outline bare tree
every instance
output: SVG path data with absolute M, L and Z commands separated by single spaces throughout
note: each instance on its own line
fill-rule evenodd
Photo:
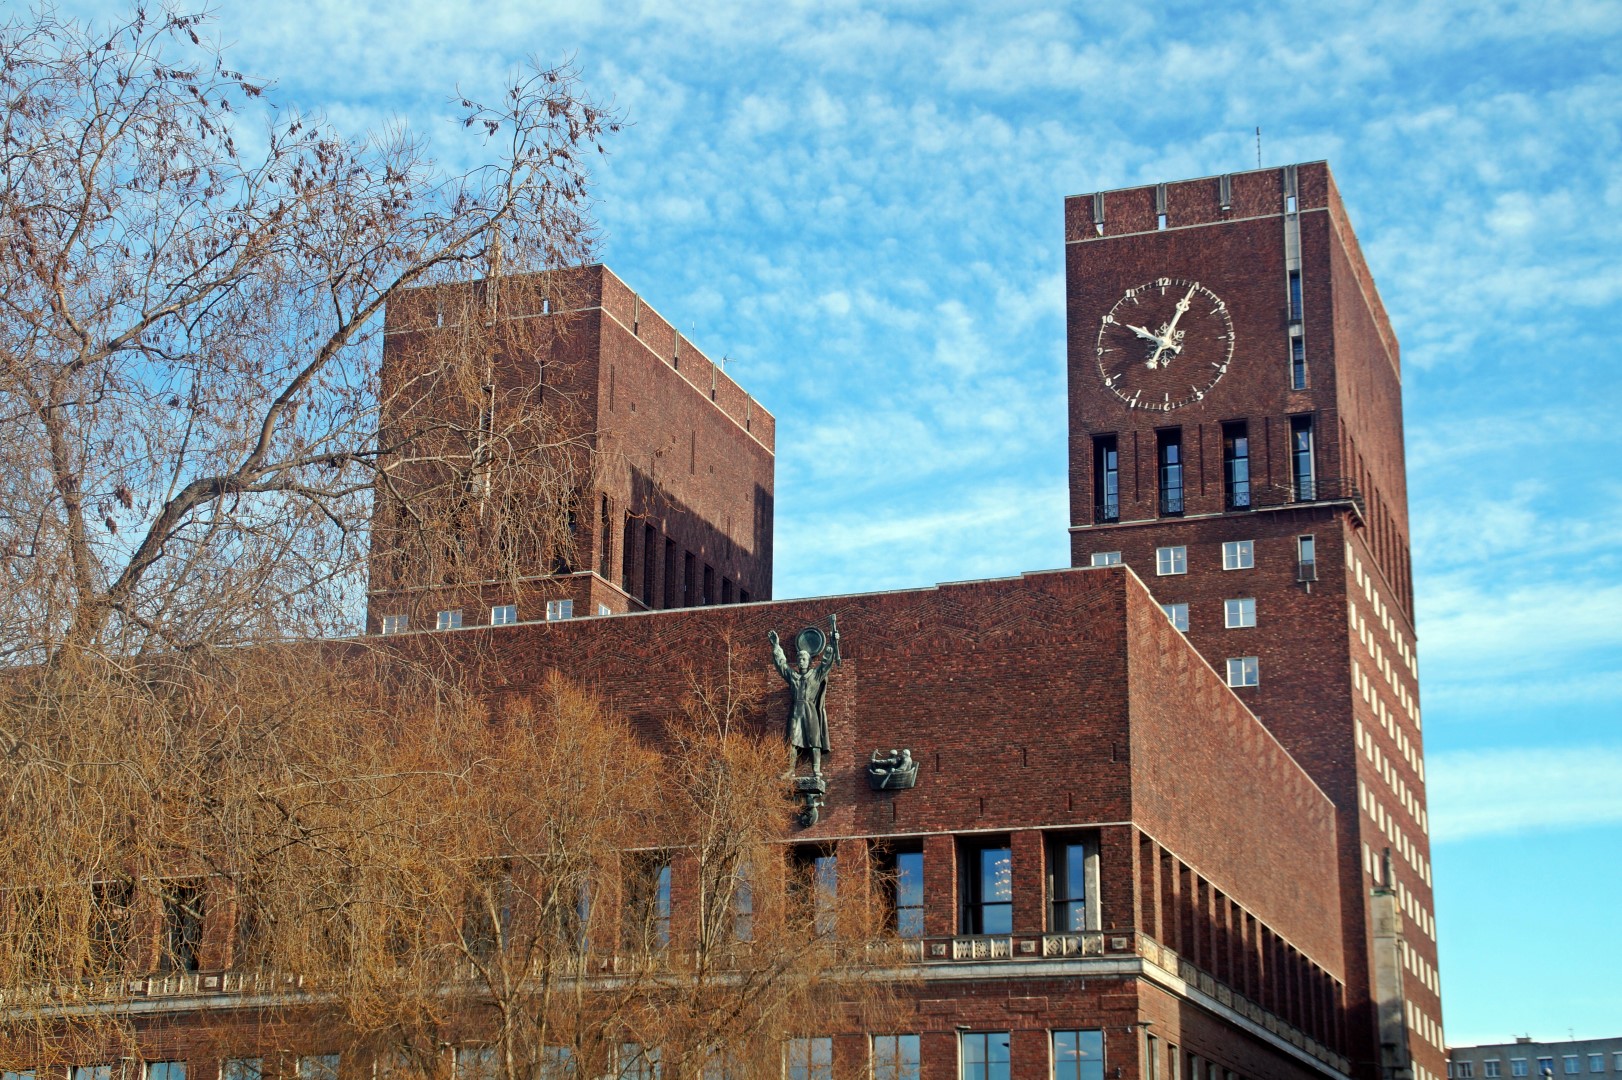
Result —
M 557 484 L 579 484 L 579 456 L 537 453 L 534 436 L 505 441 L 476 415 L 467 423 L 428 422 L 409 400 L 429 389 L 421 380 L 386 388 L 379 375 L 383 311 L 418 286 L 453 286 L 485 307 L 485 319 L 460 319 L 471 330 L 497 321 L 496 304 L 521 285 L 540 293 L 557 286 L 552 271 L 588 260 L 595 238 L 587 200 L 587 158 L 619 121 L 583 94 L 570 67 L 535 67 L 513 80 L 496 104 L 457 98 L 478 166 L 456 175 L 437 167 L 424 140 L 401 128 L 350 138 L 293 111 L 263 109 L 265 85 L 228 68 L 194 16 L 136 14 L 104 32 L 62 19 L 47 7 L 0 27 L 0 581 L 11 600 L 0 614 L 0 659 L 38 661 L 69 645 L 117 654 L 352 628 L 359 601 L 379 462 L 443 457 L 464 488 L 496 473 L 494 456 L 505 444 Z M 478 401 L 497 342 L 484 332 L 440 335 L 439 370 Z M 546 430 L 524 408 L 502 410 L 511 430 Z M 507 469 L 505 483 L 534 486 L 522 469 Z M 530 542 L 556 546 L 556 529 L 544 528 Z

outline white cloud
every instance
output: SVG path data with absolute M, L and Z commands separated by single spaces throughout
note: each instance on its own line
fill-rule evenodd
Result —
M 1439 844 L 1485 836 L 1582 827 L 1622 822 L 1622 748 L 1610 746 L 1553 749 L 1524 747 L 1431 754 L 1428 759 L 1428 796 L 1432 840 Z

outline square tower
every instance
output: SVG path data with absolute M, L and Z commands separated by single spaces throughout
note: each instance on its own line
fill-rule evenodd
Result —
M 1187 638 L 1334 801 L 1337 812 L 1350 1045 L 1360 1073 L 1375 1078 L 1409 1067 L 1420 1080 L 1445 1075 L 1417 682 L 1398 345 L 1325 162 L 1073 196 L 1065 208 L 1072 562 L 1079 566 L 1121 561 L 1133 567 Z M 1402 917 L 1395 942 L 1370 893 L 1389 886 Z M 1388 946 L 1400 955 L 1394 988 L 1376 954 Z M 1391 850 L 1392 881 L 1381 870 L 1384 850 Z
M 758 403 L 606 267 L 595 265 L 552 273 L 459 285 L 416 289 L 389 307 L 385 326 L 379 468 L 375 491 L 368 621 L 369 632 L 435 629 L 763 600 L 771 595 L 775 420 Z

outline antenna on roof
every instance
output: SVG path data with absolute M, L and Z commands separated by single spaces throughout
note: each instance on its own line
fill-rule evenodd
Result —
M 1262 168 L 1261 130 L 1258 125 L 1255 130 L 1256 138 L 1257 166 L 1258 170 Z

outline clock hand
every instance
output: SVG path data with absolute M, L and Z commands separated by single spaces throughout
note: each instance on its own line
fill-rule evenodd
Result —
M 1126 324 L 1126 328 L 1132 331 L 1138 336 L 1145 339 L 1160 344 L 1160 337 L 1143 327 L 1131 324 Z
M 1167 325 L 1164 332 L 1160 337 L 1156 350 L 1149 363 L 1150 367 L 1169 366 L 1169 360 L 1164 364 L 1159 363 L 1161 356 L 1168 349 L 1172 350 L 1172 356 L 1180 353 L 1182 346 L 1175 342 L 1176 326 L 1182 315 L 1190 308 L 1192 299 L 1198 288 L 1197 283 L 1192 285 L 1185 297 L 1177 302 L 1173 318 Z

